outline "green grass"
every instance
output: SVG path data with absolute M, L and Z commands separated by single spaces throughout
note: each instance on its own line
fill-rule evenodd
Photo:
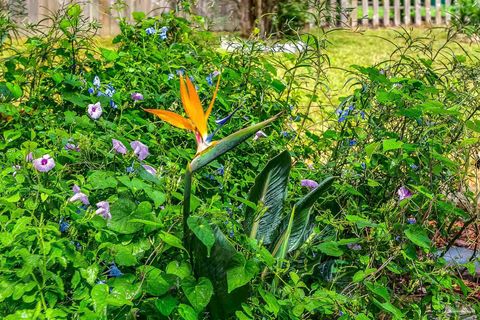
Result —
M 344 70 L 351 70 L 352 65 L 370 66 L 379 63 L 388 59 L 396 47 L 387 41 L 388 40 L 398 43 L 395 37 L 395 30 L 402 30 L 399 28 L 390 28 L 388 29 L 369 29 L 362 32 L 355 32 L 342 30 L 331 32 L 328 38 L 331 44 L 328 46 L 327 51 L 330 59 L 331 67 L 327 72 L 329 81 L 330 91 L 333 101 L 338 101 L 338 97 L 350 93 L 349 88 L 344 87 L 345 81 L 349 78 L 349 74 Z M 428 32 L 428 29 L 422 28 L 411 28 L 412 35 L 419 37 L 430 37 L 435 36 L 435 46 L 441 46 L 446 40 L 446 33 L 441 29 L 433 30 L 431 36 Z M 467 43 L 460 43 L 468 53 L 475 56 L 480 56 L 480 45 Z M 453 45 L 452 49 L 455 54 L 463 54 L 462 49 Z

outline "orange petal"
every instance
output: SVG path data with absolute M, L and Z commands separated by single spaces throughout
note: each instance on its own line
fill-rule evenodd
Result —
M 190 103 L 184 106 L 186 112 L 188 116 L 195 125 L 200 134 L 205 137 L 207 134 L 207 125 L 205 115 L 197 92 L 189 77 L 186 77 L 186 81 L 188 94 L 188 99 Z
M 205 114 L 205 117 L 206 121 L 207 121 L 210 114 L 212 110 L 217 94 L 219 87 L 220 80 L 221 76 L 219 74 L 217 81 L 216 87 L 211 101 L 207 110 Z
M 176 127 L 192 131 L 195 131 L 195 127 L 192 122 L 188 119 L 187 119 L 182 116 L 170 111 L 157 109 L 144 109 L 144 110 L 157 116 L 164 121 Z

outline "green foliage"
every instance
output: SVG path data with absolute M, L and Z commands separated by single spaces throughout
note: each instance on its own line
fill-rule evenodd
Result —
M 453 13 L 454 15 L 453 21 L 454 25 L 462 32 L 469 36 L 474 37 L 478 37 L 480 34 L 480 3 L 476 0 L 460 0 L 456 2 L 455 1 Z

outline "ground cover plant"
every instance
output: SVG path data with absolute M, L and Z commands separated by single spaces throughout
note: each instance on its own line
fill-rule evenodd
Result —
M 83 18 L 80 5 L 71 4 L 17 35 L 14 24 L 2 24 L 0 48 L 0 313 L 1 319 L 449 319 L 479 312 L 477 279 L 479 269 L 476 261 L 479 205 L 479 60 L 457 42 L 458 29 L 435 30 L 429 38 L 406 30 L 396 32 L 381 63 L 356 61 L 343 66 L 341 95 L 332 95 L 331 87 L 339 89 L 338 69 L 331 69 L 331 52 L 343 43 L 327 29 L 298 34 L 294 28 L 284 38 L 263 40 L 254 32 L 249 39 L 234 39 L 226 51 L 218 37 L 202 29 L 201 19 L 184 8 L 152 18 L 138 11 L 120 22 L 120 33 L 107 45 L 97 43 L 98 24 Z M 286 53 L 271 49 L 282 43 L 296 43 L 296 51 Z M 451 256 L 452 249 L 468 252 L 461 260 Z

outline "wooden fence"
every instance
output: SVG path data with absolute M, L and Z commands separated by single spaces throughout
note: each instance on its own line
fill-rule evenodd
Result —
M 324 26 L 340 26 L 356 28 L 358 26 L 366 27 L 422 25 L 437 25 L 448 24 L 451 18 L 451 0 L 325 0 L 326 14 L 322 19 Z M 151 15 L 158 15 L 165 11 L 174 9 L 176 1 L 172 0 L 125 0 L 126 7 L 118 7 L 115 0 L 84 0 L 78 2 L 82 4 L 86 16 L 90 19 L 99 21 L 102 26 L 100 33 L 104 35 L 113 35 L 119 32 L 117 21 L 118 17 L 131 17 L 131 12 L 142 11 Z M 212 30 L 221 31 L 238 31 L 242 18 L 239 12 L 245 0 L 199 0 L 196 9 L 197 13 L 206 17 Z M 50 12 L 56 10 L 72 0 L 23 0 L 23 15 L 19 20 L 25 22 L 37 22 Z

